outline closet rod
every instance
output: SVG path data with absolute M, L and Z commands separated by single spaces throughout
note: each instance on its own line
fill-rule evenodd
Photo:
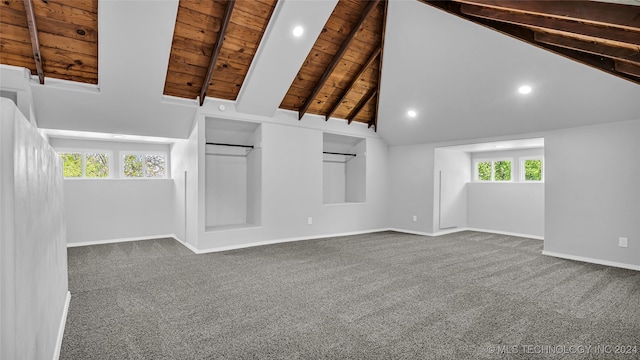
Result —
M 350 156 L 356 157 L 358 155 L 354 154 L 345 153 L 329 152 L 323 152 L 323 154 L 339 155 Z
M 252 145 L 240 145 L 234 144 L 216 143 L 211 143 L 207 142 L 206 145 L 215 145 L 222 146 L 239 147 L 249 148 L 253 149 L 255 147 Z

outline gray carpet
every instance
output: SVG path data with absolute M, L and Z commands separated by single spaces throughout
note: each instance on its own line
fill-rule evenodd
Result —
M 541 256 L 542 241 L 468 231 L 434 238 L 387 232 L 381 233 L 279 244 L 213 254 L 195 255 L 171 238 L 68 249 L 69 284 L 72 295 L 60 359 L 459 359 L 603 358 L 640 359 L 640 272 Z

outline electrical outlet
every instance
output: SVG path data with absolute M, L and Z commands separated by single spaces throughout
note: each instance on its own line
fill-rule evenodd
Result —
M 413 222 L 417 222 L 417 215 L 413 215 L 413 220 L 412 218 Z
M 307 223 L 309 224 L 307 225 L 311 225 L 313 223 L 312 218 L 313 217 L 308 217 Z
M 624 247 L 624 248 L 628 247 L 628 238 L 624 237 L 620 237 L 619 240 L 619 247 Z

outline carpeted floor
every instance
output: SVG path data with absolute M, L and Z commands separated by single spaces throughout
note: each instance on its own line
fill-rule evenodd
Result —
M 196 256 L 172 238 L 74 248 L 68 249 L 69 285 L 72 297 L 62 345 L 61 359 L 432 359 L 479 359 L 494 358 L 525 359 L 640 358 L 640 272 L 541 256 L 543 241 L 469 231 L 432 238 L 388 232 L 295 242 Z

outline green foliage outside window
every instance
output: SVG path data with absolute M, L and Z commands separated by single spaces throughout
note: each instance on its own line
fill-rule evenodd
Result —
M 511 161 L 495 161 L 494 164 L 495 171 L 494 178 L 495 181 L 510 181 L 511 179 Z
M 146 164 L 145 175 L 147 177 L 165 177 L 165 157 L 160 155 L 145 155 L 145 166 Z
M 478 180 L 483 181 L 491 181 L 492 163 L 490 162 L 479 162 L 478 165 Z
M 542 160 L 524 160 L 524 166 L 525 168 L 524 175 L 526 181 L 542 181 Z
M 143 155 L 138 155 L 128 154 L 124 156 L 123 163 L 124 177 L 143 177 Z
M 63 177 L 82 177 L 82 157 L 80 153 L 60 153 L 59 155 L 63 162 Z
M 87 153 L 85 157 L 85 176 L 89 178 L 99 178 L 108 177 L 109 173 L 109 158 L 108 154 L 98 153 Z

